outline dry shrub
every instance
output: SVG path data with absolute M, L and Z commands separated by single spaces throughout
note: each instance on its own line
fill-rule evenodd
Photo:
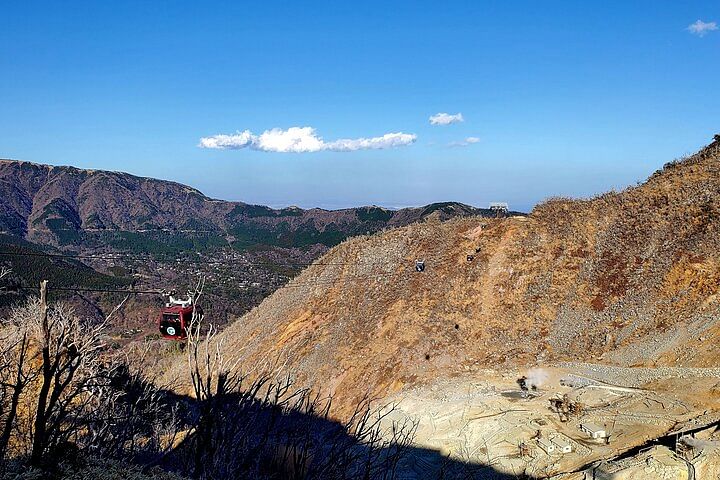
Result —
M 198 329 L 188 340 L 188 372 L 195 388 L 194 397 L 182 397 L 158 385 L 120 357 L 112 357 L 101 340 L 105 324 L 89 325 L 60 303 L 49 307 L 43 300 L 33 300 L 13 311 L 10 322 L 3 325 L 0 336 L 0 438 L 7 438 L 1 455 L 9 477 L 42 478 L 50 473 L 59 478 L 146 478 L 146 473 L 159 469 L 196 478 L 287 478 L 320 479 L 347 478 L 394 479 L 397 466 L 410 447 L 416 425 L 390 423 L 389 435 L 383 428 L 394 407 L 373 408 L 368 400 L 360 403 L 349 420 L 342 424 L 328 417 L 332 400 L 314 395 L 308 390 L 295 389 L 289 378 L 277 383 L 264 376 L 249 383 L 233 364 L 225 363 L 214 329 Z

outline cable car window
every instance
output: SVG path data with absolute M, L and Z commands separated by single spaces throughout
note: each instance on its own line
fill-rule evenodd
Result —
M 171 336 L 175 336 L 182 335 L 182 326 L 179 314 L 163 313 L 161 323 L 160 325 L 161 333 Z
M 179 314 L 167 313 L 163 313 L 162 320 L 164 322 L 175 322 L 179 323 L 180 317 L 179 319 Z

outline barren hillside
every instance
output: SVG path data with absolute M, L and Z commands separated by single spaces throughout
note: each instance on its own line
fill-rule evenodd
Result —
M 365 394 L 386 397 L 407 387 L 421 385 L 439 377 L 450 378 L 485 368 L 519 366 L 567 360 L 593 360 L 626 365 L 652 364 L 698 366 L 720 363 L 720 328 L 717 324 L 720 282 L 720 142 L 715 142 L 690 158 L 667 165 L 641 185 L 588 200 L 555 199 L 538 206 L 530 216 L 493 220 L 477 218 L 458 219 L 443 223 L 431 220 L 371 236 L 353 238 L 332 249 L 325 257 L 224 332 L 226 355 L 241 358 L 244 369 L 256 371 L 265 368 L 294 374 L 299 383 L 336 395 L 340 411 Z M 421 273 L 414 270 L 415 259 L 426 260 L 426 270 Z

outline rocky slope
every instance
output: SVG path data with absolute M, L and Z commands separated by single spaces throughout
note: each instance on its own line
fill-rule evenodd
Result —
M 432 220 L 370 236 L 346 240 L 222 334 L 226 356 L 240 358 L 245 369 L 292 373 L 300 383 L 334 395 L 340 413 L 366 394 L 382 398 L 441 377 L 450 379 L 483 368 L 505 368 L 566 360 L 596 360 L 623 365 L 660 365 L 705 366 L 720 364 L 720 327 L 717 322 L 720 299 L 720 142 L 716 141 L 690 158 L 668 164 L 641 185 L 587 200 L 552 199 L 538 206 L 529 216 L 500 219 L 462 218 L 443 223 Z M 426 259 L 426 270 L 421 273 L 414 270 L 415 259 Z
M 443 203 L 394 211 L 372 206 L 333 211 L 310 209 L 288 208 L 277 210 L 262 206 L 211 199 L 191 187 L 172 182 L 138 177 L 124 173 L 42 165 L 27 162 L 0 160 L 0 231 L 23 237 L 41 244 L 82 246 L 93 238 L 110 243 L 118 239 L 102 236 L 108 232 L 126 231 L 143 233 L 149 236 L 158 230 L 166 229 L 178 235 L 207 235 L 228 241 L 239 247 L 266 245 L 281 247 L 304 247 L 316 244 L 332 246 L 349 236 L 412 223 L 434 213 L 444 219 L 460 216 L 491 215 L 491 211 L 457 203 Z

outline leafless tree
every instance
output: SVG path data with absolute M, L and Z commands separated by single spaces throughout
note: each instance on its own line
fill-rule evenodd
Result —
M 40 288 L 40 299 L 30 299 L 25 305 L 13 309 L 9 321 L 2 325 L 0 332 L 0 443 L 0 458 L 5 458 L 12 443 L 15 457 L 28 455 L 30 466 L 41 467 L 54 461 L 58 449 L 86 432 L 91 392 L 101 379 L 101 356 L 104 346 L 101 338 L 109 317 L 99 324 L 83 321 L 67 306 L 61 303 L 50 306 L 47 301 L 47 281 L 42 281 Z M 120 305 L 111 314 L 116 312 Z
M 31 466 L 44 467 L 52 465 L 63 459 L 63 448 L 79 451 L 86 450 L 95 455 L 134 460 L 143 455 L 144 462 L 153 460 L 175 446 L 174 436 L 178 434 L 177 403 L 169 400 L 172 395 L 144 377 L 140 370 L 132 367 L 128 361 L 118 355 L 112 356 L 102 341 L 105 327 L 113 314 L 123 306 L 127 297 L 98 325 L 83 321 L 63 304 L 47 305 L 47 284 L 43 282 L 40 296 L 13 310 L 8 321 L 0 326 L 0 466 L 9 458 L 29 458 Z
M 132 461 L 148 466 L 163 465 L 196 478 L 394 479 L 397 466 L 410 447 L 415 424 L 388 422 L 394 407 L 372 408 L 369 399 L 361 402 L 345 424 L 330 419 L 331 400 L 305 389 L 294 388 L 290 376 L 278 382 L 260 374 L 251 382 L 241 373 L 237 363 L 228 361 L 217 328 L 203 325 L 203 317 L 195 314 L 188 332 L 186 353 L 193 398 L 184 398 L 158 385 L 130 363 L 104 349 L 102 337 L 108 318 L 100 324 L 85 323 L 63 304 L 47 305 L 47 284 L 43 281 L 40 297 L 13 311 L 12 321 L 0 328 L 0 452 L 6 459 L 10 444 L 14 447 L 13 456 L 29 458 L 29 465 L 42 468 L 58 462 L 65 452 L 75 451 Z M 202 292 L 202 282 L 193 294 L 196 302 Z
M 8 267 L 4 266 L 0 266 L 0 279 L 1 279 L 7 276 L 11 273 L 11 269 Z
M 33 382 L 37 375 L 37 370 L 32 367 L 28 359 L 31 354 L 30 347 L 30 333 L 26 325 L 19 323 L 11 323 L 2 326 L 0 332 L 0 366 L 0 465 L 6 456 L 11 436 L 14 430 L 22 396 L 27 386 Z M 17 318 L 17 310 L 12 313 L 11 318 Z
M 103 382 L 97 384 L 93 390 L 90 414 L 86 433 L 82 439 L 81 446 L 100 456 L 135 461 L 148 465 L 155 465 L 173 448 L 181 427 L 178 403 L 168 389 L 159 387 L 123 358 L 115 357 L 106 363 Z
M 203 315 L 194 308 L 191 323 L 187 332 L 187 350 L 188 369 L 193 389 L 197 412 L 194 428 L 194 447 L 192 472 L 198 478 L 204 478 L 206 472 L 213 469 L 209 462 L 216 463 L 218 449 L 225 441 L 225 430 L 218 425 L 222 417 L 221 409 L 225 406 L 228 397 L 239 389 L 243 379 L 239 374 L 235 364 L 229 364 L 223 352 L 222 342 L 219 338 L 217 328 L 211 324 L 204 328 Z M 200 280 L 191 295 L 195 307 L 202 294 L 204 281 Z
M 39 307 L 37 314 L 31 316 L 30 323 L 39 353 L 40 366 L 39 387 L 36 398 L 32 431 L 32 444 L 29 463 L 33 466 L 42 466 L 44 458 L 51 450 L 77 434 L 83 426 L 83 419 L 72 413 L 81 411 L 91 396 L 86 394 L 100 377 L 102 363 L 100 354 L 104 346 L 101 338 L 110 316 L 116 312 L 120 305 L 100 324 L 93 325 L 83 321 L 70 309 L 59 303 L 51 309 L 47 302 L 47 281 L 41 282 Z
M 217 329 L 211 325 L 204 327 L 202 316 L 194 316 L 187 340 L 188 367 L 196 403 L 196 411 L 188 439 L 179 457 L 184 464 L 183 472 L 196 478 L 268 478 L 274 475 L 283 478 L 323 479 L 346 478 L 395 479 L 398 462 L 408 453 L 416 427 L 412 422 L 399 423 L 388 420 L 396 405 L 373 408 L 368 398 L 359 403 L 355 411 L 344 424 L 330 419 L 331 398 L 325 398 L 306 389 L 294 388 L 290 376 L 280 381 L 271 381 L 271 377 L 260 374 L 251 381 L 241 373 L 237 362 L 228 361 Z M 195 298 L 200 297 L 201 291 L 195 291 Z

